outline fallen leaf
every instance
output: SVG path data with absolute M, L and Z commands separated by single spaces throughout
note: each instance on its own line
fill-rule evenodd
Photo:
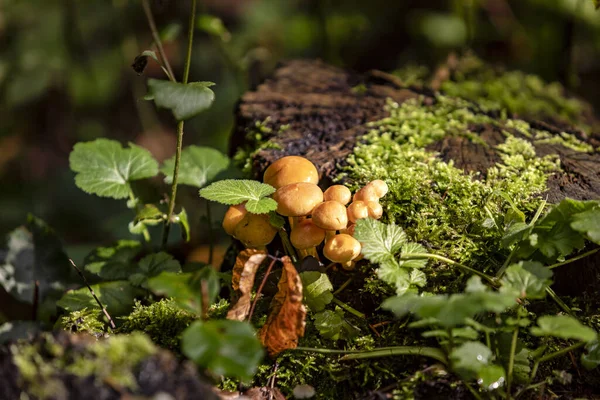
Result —
M 268 352 L 270 356 L 274 357 L 282 351 L 297 347 L 298 338 L 304 336 L 306 309 L 303 303 L 303 291 L 301 279 L 289 257 L 282 257 L 283 265 L 283 269 L 281 277 L 278 284 L 278 292 L 274 297 L 271 304 L 271 311 L 264 326 L 260 330 L 258 336 L 261 342 Z
M 228 312 L 227 319 L 233 320 L 244 321 L 247 317 L 249 313 L 251 305 L 251 292 L 254 285 L 255 277 L 257 270 L 267 256 L 266 251 L 262 250 L 246 249 L 238 255 L 233 269 L 232 284 L 234 290 L 238 291 L 239 297 L 237 301 Z

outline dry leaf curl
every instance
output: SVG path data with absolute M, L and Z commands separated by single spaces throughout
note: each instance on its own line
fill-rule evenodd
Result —
M 257 270 L 267 256 L 266 251 L 262 250 L 246 249 L 237 256 L 232 275 L 232 285 L 234 290 L 238 291 L 240 297 L 228 312 L 227 319 L 233 320 L 244 321 L 247 317 L 249 313 L 251 305 L 251 294 L 254 283 Z

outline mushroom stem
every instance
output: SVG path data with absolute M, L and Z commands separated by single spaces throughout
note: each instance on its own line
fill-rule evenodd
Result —
M 290 241 L 289 237 L 286 231 L 282 228 L 278 230 L 278 233 L 282 241 L 283 246 L 286 253 L 291 258 L 293 262 L 296 262 L 298 259 L 295 249 L 292 245 Z

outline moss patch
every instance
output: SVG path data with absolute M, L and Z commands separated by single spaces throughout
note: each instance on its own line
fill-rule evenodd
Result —
M 148 306 L 144 306 L 138 301 L 135 303 L 133 312 L 127 316 L 122 318 L 123 323 L 119 328 L 119 333 L 128 333 L 138 331 L 144 332 L 151 338 L 153 342 L 164 348 L 175 351 L 179 351 L 181 333 L 198 317 L 193 314 L 179 308 L 172 299 L 163 299 Z
M 100 310 L 89 310 L 86 308 L 78 311 L 74 311 L 62 317 L 59 321 L 60 328 L 73 333 L 78 332 L 83 333 L 87 333 L 91 335 L 98 336 L 102 335 L 106 330 L 105 324 L 99 319 L 101 314 Z
M 506 197 L 510 198 L 519 209 L 533 212 L 539 205 L 541 200 L 537 195 L 545 190 L 547 177 L 560 168 L 557 156 L 537 157 L 533 144 L 519 136 L 533 136 L 537 133 L 526 122 L 509 120 L 511 124 L 475 112 L 466 101 L 438 96 L 436 104 L 426 105 L 417 100 L 410 100 L 400 105 L 393 103 L 387 105 L 391 116 L 372 125 L 374 128 L 354 150 L 348 161 L 347 176 L 357 187 L 373 179 L 384 179 L 391 189 L 382 200 L 387 220 L 402 225 L 412 240 L 420 242 L 435 253 L 443 254 L 455 260 L 472 264 L 479 269 L 496 268 L 503 258 L 498 252 L 502 224 L 501 217 L 509 207 Z M 483 124 L 491 124 L 502 130 L 506 140 L 495 148 L 501 160 L 484 174 L 468 173 L 455 167 L 452 161 L 446 162 L 438 158 L 436 153 L 426 150 L 426 146 L 447 136 L 463 136 L 474 142 L 481 142 L 474 129 Z
M 81 343 L 87 346 L 66 347 L 61 344 L 50 334 L 43 334 L 42 338 L 31 344 L 17 344 L 10 347 L 13 360 L 19 371 L 23 386 L 28 393 L 40 399 L 57 398 L 67 398 L 69 392 L 61 375 L 68 374 L 82 377 L 93 376 L 96 383 L 110 382 L 113 387 L 132 389 L 136 389 L 136 381 L 132 371 L 142 360 L 156 352 L 156 348 L 147 336 L 140 333 L 129 335 L 117 335 L 105 340 L 89 343 L 83 339 Z

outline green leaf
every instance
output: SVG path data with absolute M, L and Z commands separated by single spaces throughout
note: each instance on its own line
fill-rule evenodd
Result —
M 158 174 L 158 164 L 149 152 L 143 148 L 130 143 L 128 149 L 123 148 L 119 142 L 106 139 L 96 139 L 96 141 L 76 143 L 69 157 L 70 167 L 76 173 L 75 182 L 78 187 L 87 193 L 118 199 L 127 198 L 131 193 L 130 181 L 153 177 Z
M 184 148 L 181 155 L 178 178 L 178 183 L 193 186 L 198 188 L 202 188 L 212 181 L 229 167 L 230 161 L 228 157 L 216 149 L 192 145 Z M 165 176 L 165 183 L 172 184 L 175 160 L 175 156 L 165 161 L 160 170 Z
M 403 257 L 418 253 L 427 253 L 426 249 L 421 245 L 413 242 L 408 242 L 402 245 L 401 252 L 401 256 Z M 423 268 L 427 263 L 428 259 L 414 259 L 412 260 L 401 260 L 399 264 L 405 268 Z
M 502 285 L 501 292 L 512 293 L 521 298 L 536 299 L 541 299 L 545 297 L 546 293 L 546 289 L 551 283 L 552 271 L 538 262 L 532 262 L 520 262 L 517 264 L 513 264 L 507 268 L 505 273 L 501 281 Z
M 584 212 L 573 215 L 573 221 L 570 225 L 575 231 L 581 232 L 585 234 L 589 240 L 597 244 L 600 244 L 600 206 L 593 207 L 594 208 Z
M 162 212 L 156 205 L 152 204 L 145 204 L 136 214 L 136 216 L 133 222 L 134 224 L 138 224 L 140 222 L 144 222 L 144 224 L 156 224 L 162 222 L 166 217 L 165 213 Z
M 463 376 L 469 378 L 473 378 L 477 377 L 482 368 L 490 364 L 492 356 L 492 351 L 486 346 L 480 342 L 476 341 L 468 341 L 455 348 L 450 354 L 450 358 L 452 361 L 453 368 Z
M 214 100 L 214 92 L 209 87 L 215 84 L 211 82 L 195 82 L 186 84 L 173 82 L 164 80 L 148 79 L 149 92 L 157 107 L 170 109 L 175 117 L 178 121 L 189 119 L 210 108 Z
M 330 310 L 324 310 L 314 315 L 314 323 L 315 327 L 319 332 L 321 336 L 327 339 L 336 340 L 340 339 L 344 323 L 342 316 L 335 312 Z
M 197 272 L 193 273 L 185 273 L 163 272 L 158 276 L 148 279 L 147 285 L 154 293 L 168 297 L 172 297 L 178 306 L 185 310 L 189 311 L 198 315 L 202 315 L 203 311 L 203 286 L 206 288 L 207 294 L 205 309 L 207 309 L 217 296 L 220 289 L 219 279 L 216 271 L 211 266 L 207 266 Z
M 478 371 L 478 377 L 477 381 L 479 385 L 489 391 L 497 389 L 505 385 L 505 369 L 501 366 L 492 364 L 484 366 Z
M 409 281 L 411 285 L 421 287 L 425 287 L 425 286 L 427 282 L 425 273 L 417 269 L 413 269 L 410 273 Z
M 39 282 L 39 304 L 48 300 L 50 308 L 54 308 L 53 302 L 60 297 L 68 284 L 81 282 L 63 250 L 60 241 L 53 230 L 42 220 L 30 215 L 27 223 L 11 232 L 7 238 L 6 251 L 0 251 L 0 285 L 11 295 L 19 301 L 32 304 L 34 299 L 35 282 Z M 52 314 L 54 310 L 47 311 Z
M 180 213 L 174 215 L 173 222 L 181 225 L 182 234 L 184 241 L 189 242 L 190 238 L 190 227 L 188 217 L 186 210 L 182 207 L 182 209 Z
M 589 342 L 597 339 L 597 333 L 592 329 L 582 324 L 575 318 L 565 315 L 547 316 L 549 315 L 540 317 L 537 321 L 538 325 L 539 326 L 530 328 L 531 333 L 536 336 L 546 336 L 557 337 L 567 339 L 574 339 Z
M 246 211 L 256 214 L 264 214 L 277 209 L 277 204 L 275 200 L 265 197 L 274 193 L 276 189 L 269 185 L 251 180 L 240 180 L 228 179 L 215 182 L 207 187 L 200 190 L 200 196 L 208 200 L 228 205 L 237 205 L 246 202 Z
M 182 353 L 202 367 L 208 369 L 217 376 L 222 375 L 248 380 L 255 374 L 258 364 L 261 360 L 264 353 L 261 345 L 255 334 L 253 327 L 249 324 L 244 322 L 228 320 L 214 320 L 206 322 L 196 321 L 183 332 L 182 339 Z
M 398 263 L 394 257 L 398 253 L 406 242 L 406 235 L 400 227 L 393 224 L 386 225 L 375 219 L 368 218 L 358 220 L 355 229 L 354 236 L 362 245 L 362 253 L 366 259 L 372 262 L 381 264 L 386 263 L 389 265 Z
M 133 285 L 147 288 L 147 280 L 158 275 L 163 272 L 175 272 L 173 273 L 181 272 L 181 267 L 178 261 L 173 258 L 170 254 L 163 252 L 146 255 L 139 263 L 137 270 L 135 273 L 129 276 L 129 280 Z
M 216 37 L 225 42 L 229 41 L 231 37 L 230 33 L 224 25 L 221 19 L 212 15 L 205 14 L 199 16 L 197 20 L 197 28 L 211 35 Z
M 385 300 L 382 305 L 383 308 L 390 310 L 398 316 L 402 316 L 410 312 L 414 313 L 423 319 L 434 318 L 438 321 L 440 325 L 447 327 L 453 327 L 465 323 L 465 319 L 476 315 L 483 312 L 492 312 L 499 313 L 516 304 L 516 297 L 511 293 L 501 293 L 489 291 L 477 291 L 450 295 L 421 296 L 410 293 L 400 296 L 393 297 Z M 480 277 L 474 277 L 469 280 L 480 280 Z
M 273 211 L 269 211 L 269 223 L 274 227 L 279 230 L 285 226 L 285 219 L 280 215 Z
M 91 285 L 91 288 L 112 317 L 126 315 L 132 311 L 135 297 L 143 293 L 138 289 L 134 288 L 128 281 L 113 281 Z M 92 309 L 101 309 L 86 286 L 80 289 L 68 291 L 57 303 L 58 306 L 63 308 L 68 311 L 78 311 L 85 308 Z
M 582 364 L 586 369 L 591 370 L 599 366 L 600 366 L 600 343 L 597 337 L 596 339 L 592 341 L 587 343 L 585 347 L 586 353 L 582 354 L 581 359 Z
M 9 342 L 16 342 L 21 339 L 31 341 L 37 334 L 43 330 L 42 324 L 40 322 L 32 321 L 13 321 L 0 324 L 0 345 Z
M 523 222 L 517 222 L 510 225 L 506 228 L 503 236 L 501 240 L 501 248 L 508 248 L 516 243 L 522 241 L 529 236 L 532 228 L 530 225 Z
M 302 280 L 304 300 L 305 304 L 309 307 L 312 312 L 318 312 L 324 310 L 326 305 L 327 305 L 332 301 L 333 297 L 332 293 L 333 287 L 327 275 L 318 271 L 307 271 L 299 274 Z
M 85 258 L 84 263 L 85 270 L 100 277 L 104 280 L 127 280 L 130 275 L 135 272 L 136 266 L 133 261 L 142 250 L 142 246 L 139 241 L 129 240 L 121 240 L 112 246 L 106 247 L 101 247 L 97 248 Z
M 390 261 L 381 264 L 377 271 L 376 271 L 378 278 L 387 283 L 396 289 L 396 294 L 401 295 L 407 292 L 411 284 L 410 280 L 410 276 L 408 270 L 400 267 L 397 263 Z

